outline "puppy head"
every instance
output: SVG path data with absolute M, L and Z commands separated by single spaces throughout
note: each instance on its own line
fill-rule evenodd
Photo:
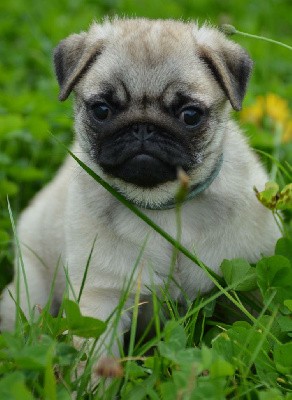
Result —
M 251 69 L 252 63 L 246 52 L 215 29 L 205 26 L 199 28 L 196 24 L 162 20 L 152 21 L 144 19 L 115 20 L 93 25 L 89 31 L 69 36 L 59 44 L 54 53 L 55 70 L 60 87 L 60 100 L 65 100 L 73 89 L 76 95 L 75 114 L 75 125 L 77 137 L 91 167 L 121 191 L 131 200 L 140 204 L 158 205 L 166 202 L 174 196 L 177 186 L 176 180 L 178 168 L 183 168 L 190 178 L 190 185 L 198 184 L 209 176 L 222 154 L 224 134 L 231 106 L 236 110 L 240 110 Z

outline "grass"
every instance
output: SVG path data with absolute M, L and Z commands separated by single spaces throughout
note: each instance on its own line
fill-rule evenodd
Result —
M 100 345 L 99 337 L 106 328 L 112 343 L 117 339 L 117 325 L 127 303 L 132 281 L 125 283 L 119 305 L 109 320 L 104 322 L 82 316 L 78 305 L 86 278 L 86 272 L 90 265 L 90 254 L 85 270 L 82 286 L 74 301 L 64 297 L 58 316 L 54 317 L 49 314 L 50 303 L 43 309 L 36 308 L 31 311 L 37 318 L 27 320 L 19 308 L 16 332 L 0 334 L 0 399 L 70 399 L 73 392 L 79 399 L 184 399 L 230 399 L 265 400 L 292 399 L 292 292 L 291 189 L 288 185 L 291 181 L 292 150 L 291 115 L 291 52 L 274 44 L 263 42 L 236 34 L 233 38 L 248 49 L 256 63 L 245 105 L 245 111 L 238 117 L 246 128 L 251 143 L 258 151 L 279 186 L 274 185 L 257 196 L 275 214 L 284 209 L 285 237 L 279 241 L 272 257 L 262 259 L 255 265 L 250 265 L 244 260 L 226 260 L 221 265 L 222 277 L 212 276 L 217 286 L 207 297 L 199 296 L 193 301 L 185 298 L 185 308 L 173 300 L 166 289 L 152 295 L 153 318 L 151 327 L 138 335 L 139 326 L 137 317 L 143 304 L 138 285 L 132 310 L 132 324 L 119 360 L 109 358 L 101 361 L 94 372 L 100 377 L 97 391 L 90 389 L 90 369 L 95 362 Z M 66 152 L 60 141 L 67 146 L 72 139 L 72 102 L 60 105 L 57 101 L 57 87 L 51 68 L 51 51 L 58 41 L 71 33 L 86 29 L 93 18 L 101 19 L 105 14 L 143 15 L 154 18 L 161 17 L 207 19 L 216 24 L 226 23 L 234 25 L 238 30 L 290 44 L 288 38 L 291 27 L 289 8 L 291 3 L 287 0 L 220 2 L 214 0 L 189 2 L 185 0 L 153 1 L 116 0 L 86 1 L 81 0 L 41 2 L 11 0 L 0 4 L 0 32 L 4 40 L 1 46 L 0 87 L 0 289 L 11 279 L 13 256 L 13 220 L 38 190 L 51 178 L 62 161 Z M 73 345 L 74 334 L 97 343 L 88 355 L 83 347 L 77 351 Z M 179 241 L 168 236 L 150 221 L 145 220 L 178 250 L 185 252 Z M 86 365 L 84 374 L 78 377 L 77 368 L 80 360 Z M 186 252 L 192 261 L 206 268 L 192 253 Z M 259 289 L 259 296 L 255 299 L 250 289 Z M 258 318 L 250 314 L 251 307 L 258 311 Z M 11 208 L 6 207 L 8 194 Z M 53 141 L 51 133 L 59 139 Z M 132 273 L 140 263 L 138 259 Z M 146 218 L 138 212 L 137 217 Z M 151 330 L 151 338 L 146 333 Z

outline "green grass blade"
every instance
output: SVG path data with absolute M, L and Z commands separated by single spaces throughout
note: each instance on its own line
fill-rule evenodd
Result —
M 94 240 L 93 244 L 90 251 L 89 257 L 88 257 L 85 269 L 82 280 L 78 296 L 77 301 L 79 304 L 83 291 L 87 276 L 90 263 L 97 238 L 97 235 Z
M 292 179 L 292 174 L 289 173 L 283 166 L 280 161 L 279 161 L 272 155 L 264 151 L 257 149 L 255 149 L 256 152 L 263 155 L 277 165 L 278 169 L 280 169 L 287 178 L 291 181 Z
M 33 315 L 30 300 L 28 285 L 25 269 L 24 263 L 23 261 L 21 249 L 19 241 L 13 216 L 10 204 L 8 197 L 7 198 L 7 199 L 9 215 L 12 227 L 16 245 L 18 253 L 18 259 L 20 263 L 21 271 L 22 276 L 23 274 L 23 279 L 25 288 L 26 296 L 27 300 L 28 310 L 30 317 L 31 322 L 33 318 Z M 18 271 L 17 286 L 17 304 L 19 304 L 19 300 L 20 298 L 19 294 L 20 286 L 20 271 Z

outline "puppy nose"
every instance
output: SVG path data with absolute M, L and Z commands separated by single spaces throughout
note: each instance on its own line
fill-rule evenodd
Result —
M 156 129 L 154 125 L 150 124 L 134 124 L 132 127 L 132 133 L 136 139 L 137 138 L 140 141 L 144 141 L 150 139 L 152 136 L 156 131 Z

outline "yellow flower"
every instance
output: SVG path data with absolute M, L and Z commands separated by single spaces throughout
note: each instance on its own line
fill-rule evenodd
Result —
M 248 122 L 256 124 L 258 126 L 263 126 L 266 119 L 271 123 L 272 127 L 280 126 L 283 132 L 282 138 L 283 142 L 292 141 L 292 120 L 291 115 L 287 101 L 279 96 L 273 93 L 269 93 L 265 96 L 258 96 L 254 104 L 250 106 L 245 108 L 241 113 L 241 120 L 244 122 Z
M 269 117 L 276 122 L 284 124 L 289 118 L 289 111 L 288 102 L 275 94 L 271 93 L 270 93 L 266 96 L 265 101 L 265 114 Z

